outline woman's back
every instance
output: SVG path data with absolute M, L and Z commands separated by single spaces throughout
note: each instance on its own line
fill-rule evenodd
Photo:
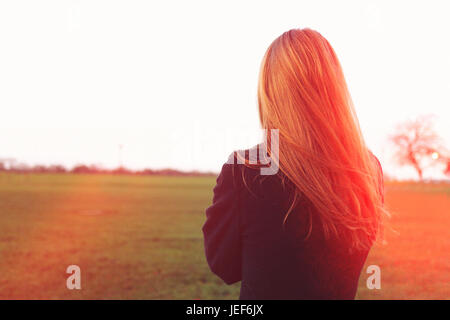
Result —
M 285 216 L 292 202 L 294 185 L 280 172 L 275 175 L 261 176 L 258 169 L 235 163 L 224 165 L 215 186 L 213 204 L 207 210 L 207 220 L 203 228 L 207 260 L 212 270 L 228 284 L 242 280 L 240 298 L 245 299 L 353 299 L 356 293 L 359 276 L 369 250 L 350 250 L 350 240 L 343 236 L 332 236 L 326 239 L 318 220 L 307 200 L 300 200 L 284 224 Z

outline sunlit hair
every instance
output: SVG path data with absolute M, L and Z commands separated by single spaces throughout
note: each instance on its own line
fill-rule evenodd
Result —
M 286 214 L 285 221 L 300 199 L 306 199 L 313 209 L 311 214 L 317 215 L 324 233 L 328 237 L 333 234 L 339 237 L 347 236 L 351 240 L 352 248 L 361 249 L 370 247 L 377 236 L 383 215 L 387 213 L 383 207 L 382 195 L 380 191 L 380 171 L 376 159 L 372 156 L 363 139 L 341 67 L 335 52 L 327 40 L 319 33 L 310 29 L 295 29 L 284 33 L 271 44 L 262 60 L 258 89 L 258 100 L 261 124 L 264 129 L 279 129 L 279 164 L 281 172 L 295 185 L 295 194 L 292 206 Z

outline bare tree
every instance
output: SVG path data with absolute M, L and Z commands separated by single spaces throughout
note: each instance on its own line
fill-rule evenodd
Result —
M 390 136 L 390 140 L 396 148 L 395 155 L 400 165 L 409 165 L 413 166 L 421 181 L 423 178 L 423 172 L 426 166 L 431 164 L 432 155 L 441 149 L 439 136 L 436 133 L 433 128 L 432 116 L 421 116 L 414 120 L 407 121 L 397 126 L 396 130 L 392 136 Z

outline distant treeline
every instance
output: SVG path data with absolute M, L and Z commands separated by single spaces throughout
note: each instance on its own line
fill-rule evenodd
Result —
M 153 175 L 176 176 L 215 176 L 216 174 L 212 172 L 184 171 L 169 168 L 165 169 L 159 169 L 157 170 L 153 169 L 133 170 L 123 167 L 112 169 L 107 169 L 92 165 L 89 166 L 81 164 L 69 169 L 61 165 L 51 165 L 47 166 L 41 165 L 30 166 L 22 164 L 6 166 L 4 163 L 0 162 L 0 172 L 23 173 L 55 173 L 62 174 L 66 173 L 81 174 L 104 174 L 127 175 Z

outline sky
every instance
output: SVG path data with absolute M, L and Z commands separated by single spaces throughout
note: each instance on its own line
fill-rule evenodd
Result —
M 256 87 L 260 64 L 265 51 L 274 39 L 288 29 L 309 27 L 318 31 L 328 39 L 341 61 L 364 136 L 369 147 L 378 157 L 389 175 L 402 178 L 416 177 L 412 168 L 400 168 L 394 163 L 388 139 L 396 124 L 423 114 L 435 114 L 435 130 L 450 147 L 450 18 L 450 1 L 158 1 L 23 1 L 0 1 L 0 158 L 14 158 L 26 164 L 62 164 L 69 167 L 82 163 L 114 168 L 121 162 L 129 168 L 175 168 L 185 170 L 218 171 L 233 150 L 250 147 L 258 143 L 261 135 L 256 102 Z M 438 177 L 438 173 L 430 171 L 424 175 Z

